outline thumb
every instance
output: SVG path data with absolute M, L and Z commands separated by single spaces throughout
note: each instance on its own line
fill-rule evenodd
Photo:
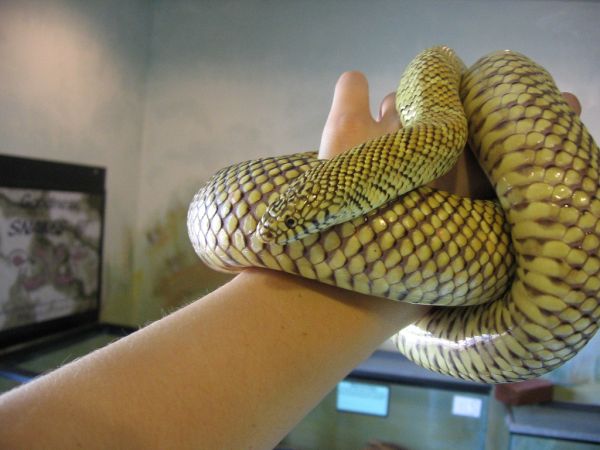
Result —
M 319 158 L 331 158 L 368 140 L 397 130 L 399 126 L 399 119 L 395 109 L 395 95 L 389 94 L 381 104 L 378 121 L 374 120 L 370 113 L 369 90 L 367 79 L 361 72 L 353 71 L 341 75 L 336 85 L 332 105 L 323 132 L 319 152 Z

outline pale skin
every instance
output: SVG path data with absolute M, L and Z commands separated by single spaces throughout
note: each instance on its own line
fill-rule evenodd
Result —
M 392 334 L 425 314 L 428 308 L 353 293 L 277 272 L 252 269 L 244 272 L 216 291 L 118 342 L 74 362 L 0 397 L 0 448 L 88 449 L 125 448 L 173 448 L 266 449 L 274 447 L 336 384 Z M 368 87 L 365 77 L 357 72 L 347 72 L 340 77 L 321 141 L 320 157 L 328 158 L 367 139 L 395 130 L 399 127 L 391 96 L 385 97 L 376 120 L 369 113 Z M 471 196 L 486 196 L 486 180 L 464 156 L 454 173 L 436 182 L 436 187 Z M 571 95 L 568 100 L 579 109 L 577 100 Z

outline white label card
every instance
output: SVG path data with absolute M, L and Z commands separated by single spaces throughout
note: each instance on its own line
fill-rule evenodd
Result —
M 478 398 L 466 396 L 458 395 L 454 395 L 452 405 L 452 414 L 454 415 L 478 418 L 481 416 L 482 404 L 482 400 Z

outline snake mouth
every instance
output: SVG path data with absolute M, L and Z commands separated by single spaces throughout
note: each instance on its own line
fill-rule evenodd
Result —
M 275 242 L 276 238 L 276 233 L 272 230 L 265 224 L 261 221 L 258 225 L 255 233 L 259 241 L 265 244 L 270 244 Z
M 297 226 L 294 228 L 288 228 L 289 222 L 283 225 L 279 224 L 273 217 L 271 220 L 264 218 L 258 223 L 255 234 L 259 241 L 265 244 L 272 244 L 285 245 L 294 241 L 299 240 L 305 237 L 309 234 L 304 228 Z
M 293 240 L 294 240 L 293 236 L 291 237 L 285 232 L 281 232 L 281 230 L 273 229 L 273 225 L 276 225 L 276 223 L 270 223 L 273 221 L 268 221 L 262 220 L 257 226 L 255 234 L 258 240 L 264 244 L 270 245 L 275 244 L 284 245 Z

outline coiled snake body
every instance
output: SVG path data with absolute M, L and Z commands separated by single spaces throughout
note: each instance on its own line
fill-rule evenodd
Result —
M 600 217 L 599 150 L 584 126 L 565 101 L 548 73 L 525 56 L 507 51 L 491 53 L 466 70 L 452 50 L 437 46 L 418 55 L 401 78 L 396 104 L 403 126 L 399 131 L 368 142 L 329 161 L 318 160 L 312 152 L 245 162 L 219 171 L 195 196 L 188 213 L 188 231 L 196 252 L 212 268 L 234 272 L 249 266 L 267 267 L 368 294 L 416 303 L 437 305 L 425 318 L 399 332 L 395 338 L 400 351 L 421 366 L 452 376 L 490 383 L 515 381 L 539 376 L 559 366 L 576 354 L 597 331 L 600 314 Z M 421 186 L 449 170 L 465 144 L 467 129 L 471 146 L 496 191 L 499 202 L 469 199 Z

